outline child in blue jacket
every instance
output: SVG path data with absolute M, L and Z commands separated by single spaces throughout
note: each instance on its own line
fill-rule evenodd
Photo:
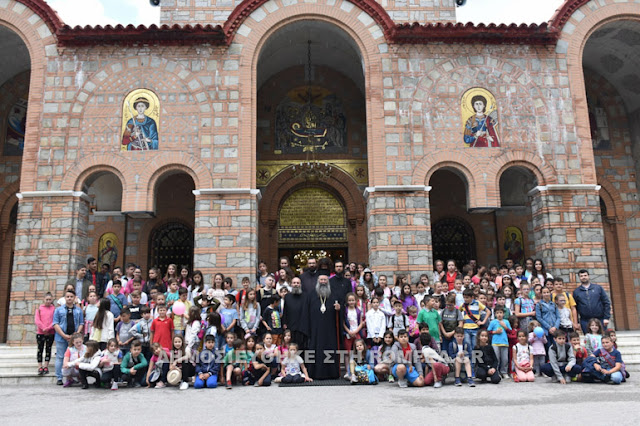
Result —
M 205 335 L 204 349 L 200 352 L 198 362 L 196 366 L 196 376 L 194 386 L 194 388 L 199 389 L 206 387 L 207 388 L 216 388 L 217 386 L 219 369 L 219 365 L 216 361 L 216 357 L 214 352 L 215 344 L 215 336 L 211 335 Z

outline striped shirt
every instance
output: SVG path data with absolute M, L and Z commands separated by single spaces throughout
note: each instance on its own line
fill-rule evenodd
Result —
M 487 308 L 482 304 L 475 300 L 469 304 L 464 304 L 459 308 L 463 315 L 463 321 L 464 319 L 463 328 L 466 329 L 476 329 L 480 327 L 475 322 L 481 319 L 480 312 L 485 310 Z M 476 319 L 472 319 L 469 313 L 475 318 Z

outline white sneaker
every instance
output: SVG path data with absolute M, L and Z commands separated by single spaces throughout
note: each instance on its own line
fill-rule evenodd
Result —
M 408 383 L 406 379 L 401 379 L 403 380 L 398 380 L 398 384 L 400 388 L 406 388 L 408 387 Z
M 183 381 L 180 385 L 179 388 L 180 390 L 184 390 L 188 389 L 189 385 L 188 383 Z
M 352 384 L 354 384 L 358 383 L 358 381 L 356 376 L 355 374 L 351 376 L 350 380 Z
M 351 375 L 348 373 L 346 373 L 343 377 L 344 380 L 349 380 L 351 379 Z
M 443 385 L 441 381 L 438 381 L 434 383 L 434 388 L 441 388 Z
M 118 383 L 114 381 L 112 384 L 110 389 L 113 390 L 118 390 Z

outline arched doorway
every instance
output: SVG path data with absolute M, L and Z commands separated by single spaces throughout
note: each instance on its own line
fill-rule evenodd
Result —
M 436 222 L 432 228 L 432 243 L 434 259 L 443 259 L 445 262 L 450 259 L 454 259 L 459 270 L 472 259 L 476 259 L 476 244 L 473 230 L 469 224 L 461 219 L 453 217 L 446 217 Z
M 170 222 L 156 228 L 151 234 L 149 245 L 149 259 L 148 264 L 158 267 L 165 272 L 169 264 L 183 265 L 187 265 L 191 271 L 193 264 L 194 230 L 183 223 L 177 222 Z
M 496 233 L 498 241 L 498 257 L 501 264 L 509 259 L 515 264 L 524 264 L 527 257 L 535 257 L 535 239 L 533 233 L 531 202 L 529 191 L 538 185 L 537 179 L 531 170 L 523 166 L 514 165 L 503 171 L 499 181 L 501 208 L 495 212 L 496 220 Z
M 10 28 L 0 25 L 0 98 L 0 181 L 13 184 L 4 185 L 0 193 L 2 215 L 0 222 L 2 242 L 0 249 L 0 270 L 5 272 L 0 278 L 0 342 L 6 342 L 7 338 L 8 314 L 11 291 L 11 275 L 13 267 L 13 257 L 18 205 L 15 195 L 19 187 L 26 129 L 31 70 L 31 62 L 28 49 L 21 37 Z
M 341 28 L 325 21 L 303 20 L 286 25 L 274 32 L 265 42 L 258 57 L 257 74 L 257 127 L 256 131 L 257 185 L 262 191 L 259 228 L 259 254 L 271 269 L 276 266 L 278 255 L 294 257 L 301 251 L 317 250 L 334 259 L 349 256 L 352 260 L 367 261 L 367 251 L 364 191 L 368 183 L 365 79 L 360 49 L 353 39 Z M 320 211 L 331 206 L 335 214 L 309 219 L 309 212 L 317 208 L 321 205 Z M 335 225 L 340 215 L 340 230 L 324 232 L 325 226 Z M 281 207 L 287 212 L 287 226 L 282 227 Z
M 328 257 L 332 259 L 347 259 L 348 249 L 348 233 L 345 208 L 341 200 L 327 190 L 320 187 L 303 187 L 292 192 L 283 202 L 278 212 L 278 256 L 288 256 L 292 261 L 293 266 L 300 271 L 306 263 L 306 258 L 312 254 L 317 257 Z
M 160 177 L 155 187 L 155 218 L 148 220 L 144 229 L 148 232 L 145 246 L 140 245 L 139 253 L 147 253 L 146 258 L 136 256 L 135 261 L 140 264 L 146 260 L 148 267 L 157 266 L 164 275 L 168 264 L 187 265 L 191 271 L 193 265 L 194 247 L 195 197 L 193 193 L 195 184 L 191 176 L 184 172 L 176 170 L 170 170 Z
M 598 180 L 601 185 L 601 213 L 609 275 L 609 283 L 601 283 L 610 291 L 616 326 L 620 328 L 637 328 L 640 324 L 636 299 L 639 293 L 634 283 L 640 277 L 631 265 L 640 263 L 640 257 L 634 249 L 638 243 L 640 232 L 640 225 L 636 219 L 640 180 L 640 83 L 640 50 L 637 45 L 640 38 L 640 15 L 633 18 L 611 20 L 597 27 L 584 43 L 582 59 L 591 141 Z

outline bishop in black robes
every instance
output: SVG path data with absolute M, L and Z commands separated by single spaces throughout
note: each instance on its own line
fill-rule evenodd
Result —
M 305 353 L 305 361 L 310 375 L 314 380 L 333 379 L 339 378 L 339 357 L 337 353 L 338 345 L 338 319 L 340 312 L 339 294 L 331 290 L 328 274 L 319 274 L 315 290 L 307 295 L 306 301 L 308 324 L 308 336 L 307 349 Z M 309 357 L 313 356 L 313 362 Z

